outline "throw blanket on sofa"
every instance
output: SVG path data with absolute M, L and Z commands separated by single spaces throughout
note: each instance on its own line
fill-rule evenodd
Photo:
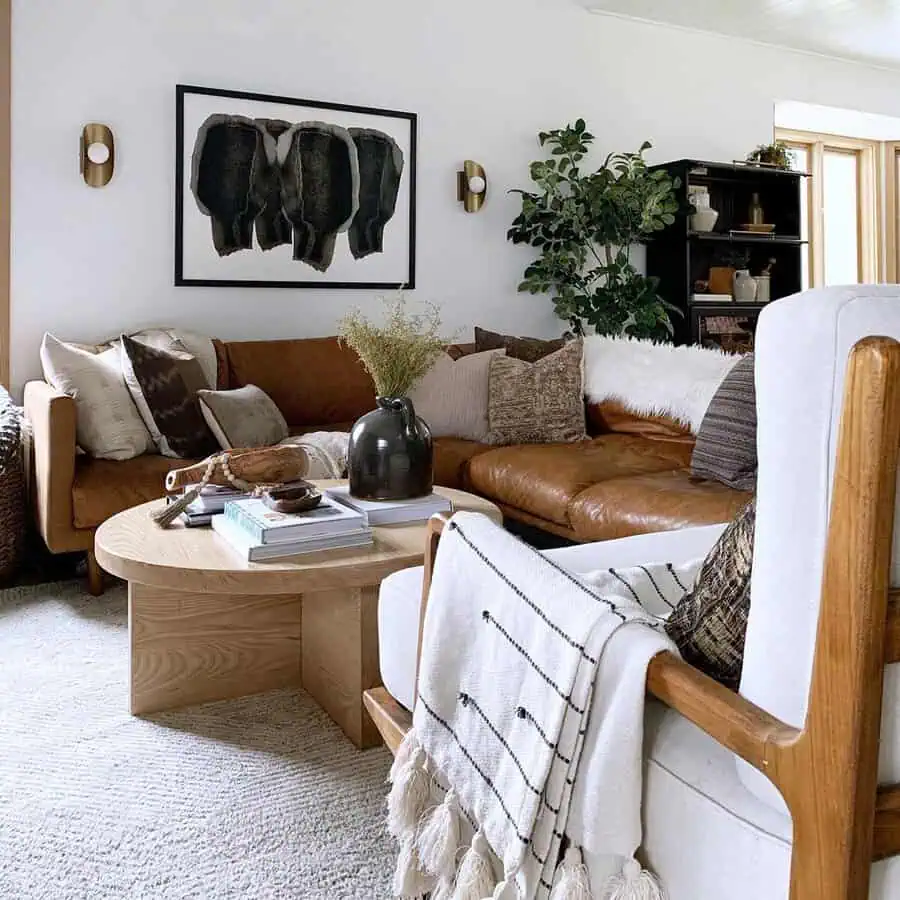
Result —
M 486 897 L 589 900 L 592 896 L 648 899 L 661 895 L 654 879 L 632 859 L 641 842 L 642 739 L 646 667 L 654 654 L 675 649 L 660 626 L 663 618 L 692 582 L 700 563 L 678 569 L 664 565 L 607 571 L 577 578 L 478 514 L 458 513 L 451 519 L 439 545 L 425 623 L 414 725 L 394 762 L 388 826 L 401 843 L 394 888 L 400 898 L 429 894 L 441 900 L 481 900 Z M 592 894 L 579 848 L 626 858 L 622 874 Z M 474 830 L 471 846 L 460 861 L 460 849 Z M 563 841 L 569 846 L 561 863 Z

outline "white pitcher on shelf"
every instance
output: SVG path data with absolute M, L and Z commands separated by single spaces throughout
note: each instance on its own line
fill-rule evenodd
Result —
M 733 278 L 733 298 L 735 302 L 755 302 L 757 295 L 757 281 L 751 275 L 748 269 L 740 269 L 735 272 Z

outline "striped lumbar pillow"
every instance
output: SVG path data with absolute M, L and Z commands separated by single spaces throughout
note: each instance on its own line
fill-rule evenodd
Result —
M 718 481 L 736 489 L 753 490 L 756 482 L 757 460 L 756 436 L 757 428 L 754 377 L 754 355 L 751 353 L 741 359 L 726 376 L 713 397 L 699 429 L 691 462 L 691 475 Z

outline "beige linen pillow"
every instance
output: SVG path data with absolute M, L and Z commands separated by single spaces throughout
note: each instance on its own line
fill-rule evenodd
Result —
M 272 399 L 260 387 L 250 384 L 238 389 L 218 391 L 200 390 L 198 396 L 203 417 L 222 449 L 273 446 L 289 436 L 288 426 L 282 414 Z
M 413 387 L 409 393 L 417 414 L 427 423 L 434 437 L 450 436 L 486 443 L 488 436 L 488 395 L 491 360 L 506 354 L 505 348 L 467 355 L 456 360 L 446 353 L 440 355 L 432 367 Z
M 40 355 L 45 380 L 57 390 L 74 398 L 76 407 L 78 444 L 89 455 L 102 459 L 125 460 L 156 450 L 153 441 L 137 410 L 124 379 L 118 345 L 97 355 L 61 341 L 48 333 L 43 338 Z
M 496 444 L 573 442 L 586 438 L 583 385 L 582 342 L 578 340 L 569 343 L 560 350 L 533 363 L 502 356 L 491 359 L 489 387 L 489 443 Z

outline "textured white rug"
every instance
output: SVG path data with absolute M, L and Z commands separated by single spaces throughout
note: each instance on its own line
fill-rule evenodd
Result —
M 379 900 L 389 896 L 392 847 L 381 822 L 389 755 L 384 749 L 359 753 L 303 691 L 282 691 L 135 720 L 127 712 L 127 626 L 124 588 L 111 589 L 103 598 L 88 598 L 75 583 L 0 591 L 0 898 L 22 900 L 146 900 L 167 898 L 278 898 Z

